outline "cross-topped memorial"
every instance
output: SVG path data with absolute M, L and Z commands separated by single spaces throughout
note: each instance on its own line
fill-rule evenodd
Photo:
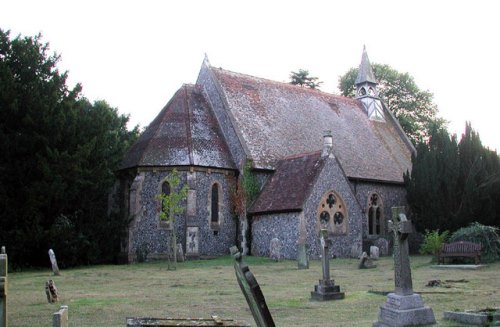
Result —
M 320 239 L 322 250 L 322 270 L 323 278 L 319 280 L 319 284 L 314 286 L 314 291 L 311 292 L 311 298 L 314 300 L 326 301 L 328 300 L 343 299 L 345 295 L 343 292 L 340 292 L 340 287 L 333 282 L 335 281 L 330 279 L 330 271 L 328 255 L 328 230 L 324 229 L 320 229 Z
M 409 257 L 408 235 L 412 232 L 412 225 L 404 213 L 404 207 L 392 207 L 392 221 L 389 221 L 389 228 L 392 232 L 394 237 L 394 268 L 395 292 L 388 294 L 386 303 L 380 307 L 378 319 L 373 325 L 375 327 L 398 326 L 431 325 L 436 323 L 432 309 L 424 304 L 423 300 L 420 295 L 413 292 L 410 262 Z

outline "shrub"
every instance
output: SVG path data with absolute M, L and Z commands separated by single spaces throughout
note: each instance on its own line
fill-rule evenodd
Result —
M 450 238 L 450 242 L 463 241 L 467 241 L 482 244 L 482 262 L 493 262 L 500 259 L 500 243 L 499 228 L 497 227 L 483 225 L 477 222 L 475 222 L 467 227 L 461 228 L 452 234 Z
M 437 262 L 438 256 L 438 252 L 442 245 L 445 243 L 449 236 L 449 231 L 445 231 L 440 234 L 439 229 L 431 231 L 427 230 L 425 232 L 424 239 L 421 245 L 419 250 L 420 254 L 433 254 L 433 261 Z

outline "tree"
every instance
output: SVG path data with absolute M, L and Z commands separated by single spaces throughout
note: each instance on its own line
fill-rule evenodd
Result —
M 181 204 L 187 198 L 188 186 L 186 185 L 180 187 L 181 180 L 177 171 L 174 169 L 167 178 L 166 181 L 170 187 L 170 191 L 168 194 L 162 193 L 158 196 L 161 202 L 161 206 L 160 219 L 168 222 L 171 227 L 170 232 L 170 243 L 168 246 L 168 268 L 174 270 L 176 269 L 177 257 L 177 248 L 176 225 L 176 215 L 183 213 L 185 210 L 185 206 Z
M 430 137 L 428 142 L 421 141 L 417 146 L 418 155 L 412 157 L 412 171 L 406 173 L 404 177 L 407 191 L 407 198 L 417 230 L 447 230 L 454 231 L 475 221 L 491 226 L 498 225 L 498 216 L 500 212 L 500 207 L 497 200 L 500 196 L 500 159 L 496 153 L 482 146 L 479 136 L 472 128 L 468 122 L 465 131 L 459 143 L 455 135 L 450 136 L 444 128 L 434 126 L 431 130 Z
M 291 78 L 290 84 L 296 85 L 300 85 L 302 87 L 307 87 L 313 89 L 318 89 L 323 82 L 322 81 L 318 81 L 318 77 L 315 77 L 309 76 L 309 70 L 299 69 L 299 71 L 297 72 L 292 71 L 290 75 L 290 80 Z
M 380 97 L 399 121 L 403 129 L 414 145 L 417 144 L 421 138 L 428 139 L 431 129 L 433 125 L 443 126 L 446 122 L 442 119 L 437 117 L 437 107 L 433 102 L 433 94 L 428 91 L 422 91 L 416 84 L 413 77 L 406 73 L 401 73 L 387 65 L 373 64 L 373 71 L 378 83 L 377 89 Z M 356 89 L 355 82 L 358 73 L 358 68 L 352 68 L 339 78 L 338 88 L 343 96 L 354 97 Z
M 77 85 L 71 89 L 66 85 L 67 72 L 60 73 L 57 68 L 60 57 L 55 54 L 49 55 L 49 45 L 41 42 L 41 36 L 11 38 L 9 33 L 0 29 L 0 151 L 2 155 L 0 168 L 0 243 L 8 245 L 14 266 L 45 265 L 48 248 L 54 248 L 61 266 L 111 261 L 117 254 L 119 247 L 119 236 L 126 223 L 119 216 L 107 218 L 107 202 L 108 192 L 115 180 L 114 174 L 125 152 L 138 136 L 138 129 L 127 130 L 128 117 L 119 114 L 104 101 L 90 102 L 81 96 L 81 86 Z

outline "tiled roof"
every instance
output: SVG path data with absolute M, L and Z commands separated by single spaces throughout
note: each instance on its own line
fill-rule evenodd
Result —
M 143 133 L 139 139 L 131 148 L 122 163 L 121 169 L 134 167 L 155 166 L 179 166 L 190 165 L 236 169 L 217 122 L 207 102 L 197 87 L 193 85 L 183 85 Z
M 313 153 L 284 159 L 278 162 L 276 169 L 272 177 L 268 180 L 259 196 L 249 210 L 249 213 L 253 214 L 275 212 L 279 212 L 301 210 L 304 203 L 312 188 L 317 177 L 323 166 L 324 161 L 321 158 L 321 152 Z
M 411 167 L 411 149 L 401 136 L 397 124 L 390 119 L 386 123 L 369 120 L 359 100 L 339 96 L 290 84 L 277 82 L 215 68 L 211 68 L 214 73 L 228 104 L 228 108 L 241 138 L 247 148 L 256 168 L 274 169 L 278 160 L 293 155 L 321 150 L 323 142 L 323 131 L 332 130 L 334 152 L 348 177 L 381 181 L 402 182 L 404 172 Z

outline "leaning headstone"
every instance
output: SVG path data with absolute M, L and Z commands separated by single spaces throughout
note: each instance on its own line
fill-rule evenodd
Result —
M 358 266 L 359 269 L 367 269 L 374 268 L 377 266 L 373 264 L 373 260 L 370 258 L 368 256 L 366 252 L 363 252 L 363 253 L 361 256 Z
M 297 259 L 298 269 L 309 269 L 309 259 L 307 251 L 307 245 L 305 244 L 298 244 L 298 254 Z
M 379 248 L 376 246 L 370 246 L 370 258 L 375 260 L 379 259 Z
M 378 238 L 378 239 L 374 241 L 374 245 L 378 247 L 379 249 L 379 255 L 382 256 L 388 256 L 389 254 L 389 242 L 384 238 Z
M 54 313 L 53 316 L 53 327 L 68 327 L 69 325 L 68 306 L 62 305 L 64 306 L 61 306 L 60 310 Z
M 277 238 L 273 238 L 270 242 L 270 259 L 276 261 L 280 261 L 281 259 L 281 241 Z
M 59 276 L 60 274 L 59 269 L 57 263 L 56 257 L 54 251 L 51 249 L 49 249 L 48 254 L 49 252 L 49 257 L 51 262 L 53 273 L 54 275 Z
M 431 325 L 436 323 L 432 309 L 424 304 L 423 300 L 420 295 L 413 292 L 409 255 L 408 238 L 408 234 L 412 232 L 412 228 L 411 221 L 408 221 L 403 211 L 404 207 L 396 207 L 392 209 L 392 221 L 389 221 L 389 229 L 394 233 L 394 268 L 395 292 L 388 294 L 386 303 L 379 308 L 378 320 L 372 326 L 398 326 Z
M 178 243 L 176 249 L 177 247 L 177 261 L 180 262 L 184 262 L 185 260 L 185 258 L 182 245 L 181 243 Z
M 255 321 L 258 327 L 275 327 L 275 324 L 266 303 L 264 296 L 256 279 L 248 267 L 242 260 L 242 255 L 236 246 L 230 248 L 231 254 L 235 260 L 234 265 L 237 280 L 250 308 Z
M 7 327 L 8 323 L 7 318 L 7 301 L 8 279 L 8 258 L 4 246 L 2 246 L 0 253 L 0 327 Z
M 58 301 L 58 292 L 55 284 L 53 280 L 48 280 L 46 283 L 45 287 L 46 297 L 47 295 L 47 300 L 49 303 L 53 303 Z
M 311 292 L 311 299 L 316 300 L 323 301 L 339 299 L 343 299 L 345 295 L 343 292 L 340 292 L 340 287 L 334 283 L 334 280 L 330 279 L 330 271 L 328 253 L 328 230 L 324 229 L 321 229 L 320 234 L 320 239 L 322 250 L 322 268 L 323 278 L 319 280 L 319 284 L 314 286 L 314 291 Z

